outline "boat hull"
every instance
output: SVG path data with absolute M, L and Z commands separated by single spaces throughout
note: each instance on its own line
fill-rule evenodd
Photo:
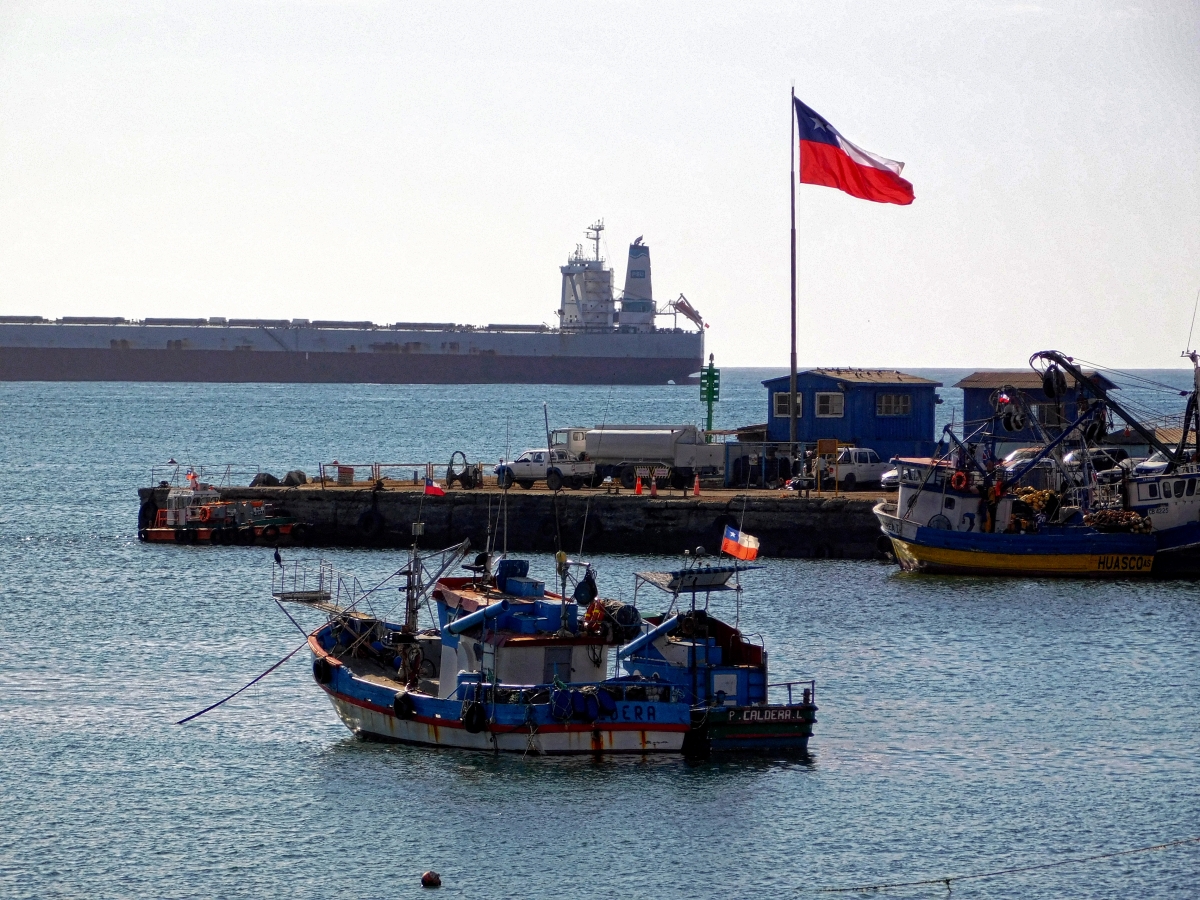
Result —
M 553 718 L 548 703 L 483 703 L 487 723 L 477 723 L 476 729 L 467 728 L 466 703 L 454 698 L 442 698 L 416 692 L 403 692 L 411 705 L 403 716 L 397 714 L 397 687 L 359 676 L 344 663 L 323 650 L 315 633 L 308 642 L 314 658 L 314 677 L 330 699 L 340 719 L 354 734 L 370 738 L 420 746 L 540 755 L 589 755 L 679 753 L 690 726 L 690 707 L 682 702 L 662 702 L 649 699 L 623 699 L 616 702 L 614 712 L 591 721 Z
M 1151 576 L 1154 567 L 1157 542 L 1152 534 L 1103 533 L 1088 529 L 1029 535 L 964 532 L 930 528 L 903 520 L 885 510 L 886 503 L 881 503 L 874 510 L 883 531 L 890 539 L 897 562 L 903 570 L 917 573 L 1042 577 L 1076 577 L 1121 578 Z
M 533 728 L 514 724 L 493 724 L 478 733 L 470 733 L 458 718 L 419 714 L 409 719 L 399 719 L 391 709 L 325 688 L 340 719 L 352 732 L 365 738 L 430 747 L 539 755 L 594 755 L 672 753 L 681 752 L 688 727 L 682 724 L 649 725 L 632 722 L 615 722 L 540 724 Z M 461 704 L 447 700 L 447 708 Z

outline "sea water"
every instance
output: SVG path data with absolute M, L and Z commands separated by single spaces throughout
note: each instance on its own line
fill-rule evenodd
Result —
M 1200 836 L 1200 595 L 1194 582 L 1104 582 L 913 577 L 879 562 L 768 560 L 746 576 L 742 603 L 716 596 L 713 607 L 769 648 L 772 681 L 816 677 L 820 710 L 809 760 L 545 759 L 427 750 L 359 741 L 337 720 L 302 651 L 237 698 L 185 726 L 172 724 L 244 685 L 303 643 L 302 635 L 270 599 L 271 551 L 264 548 L 146 545 L 136 541 L 137 490 L 165 460 L 313 471 L 320 461 L 446 461 L 454 450 L 488 463 L 544 441 L 542 402 L 548 402 L 552 425 L 703 420 L 696 387 L 66 384 L 5 384 L 0 393 L 0 897 L 206 897 L 383 898 L 417 896 L 423 869 L 441 872 L 445 897 L 814 897 L 821 888 L 913 881 L 1042 864 Z M 951 884 L 955 897 L 1187 897 L 1200 893 L 1200 844 Z M 716 427 L 765 421 L 764 371 L 726 370 Z M 594 556 L 603 594 L 631 600 L 634 571 L 680 564 L 629 549 L 624 556 Z M 323 555 L 368 585 L 404 565 L 401 552 L 340 549 Z M 1143 406 L 1179 411 L 1183 399 L 1135 382 L 1122 395 Z M 944 382 L 940 421 L 961 415 L 960 372 L 923 373 Z M 945 884 L 890 891 L 893 896 L 946 896 Z M 1188 373 L 1141 373 L 1186 389 Z M 533 554 L 531 574 L 551 575 L 552 560 Z M 284 549 L 287 560 L 321 552 Z M 645 613 L 661 600 L 638 594 Z

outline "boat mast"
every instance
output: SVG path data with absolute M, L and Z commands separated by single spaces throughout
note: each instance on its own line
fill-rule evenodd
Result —
M 1169 462 L 1169 470 L 1178 465 L 1180 461 L 1175 451 L 1169 448 L 1116 401 L 1110 397 L 1106 389 L 1089 379 L 1081 369 L 1075 365 L 1073 361 L 1059 351 L 1039 351 L 1030 358 L 1031 367 L 1035 360 L 1043 359 L 1060 367 L 1074 377 L 1079 385 L 1087 388 L 1116 412 L 1142 437 L 1155 449 L 1163 454 Z

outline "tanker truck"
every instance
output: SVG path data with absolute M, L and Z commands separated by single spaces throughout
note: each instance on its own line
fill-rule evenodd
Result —
M 724 474 L 725 448 L 721 443 L 706 443 L 704 432 L 693 425 L 635 425 L 619 424 L 592 428 L 576 427 L 554 430 L 550 436 L 553 449 L 566 451 L 572 459 L 594 463 L 596 484 L 610 476 L 628 489 L 634 489 L 640 468 L 646 474 L 658 476 L 660 485 L 680 489 L 691 486 L 694 476 L 720 476 Z

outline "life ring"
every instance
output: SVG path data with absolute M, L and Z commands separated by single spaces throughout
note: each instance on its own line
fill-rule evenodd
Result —
M 201 522 L 209 522 L 212 516 L 211 508 L 206 506 L 202 506 L 199 511 L 198 516 Z
M 959 470 L 954 473 L 950 482 L 952 489 L 960 491 L 966 489 L 968 482 L 967 474 L 963 471 Z

